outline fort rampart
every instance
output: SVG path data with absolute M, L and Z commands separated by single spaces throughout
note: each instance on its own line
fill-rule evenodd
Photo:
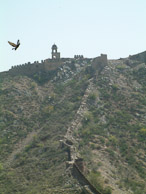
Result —
M 101 54 L 101 56 L 94 58 L 91 65 L 92 65 L 92 66 L 96 71 L 97 69 L 99 73 L 108 63 L 107 59 L 107 55 L 105 54 Z
M 146 51 L 144 51 L 144 52 L 136 54 L 137 55 L 133 55 L 131 56 L 130 54 L 129 59 L 134 60 L 140 61 L 146 63 Z
M 38 61 L 33 62 L 35 63 L 30 63 L 30 62 L 20 65 L 15 66 L 10 69 L 9 72 L 10 75 L 26 75 L 31 76 L 31 75 L 36 73 L 40 71 L 47 71 L 45 72 L 53 70 L 60 66 L 62 62 L 63 61 L 59 60 L 45 59 L 47 60 L 42 60 L 40 64 Z
M 72 61 L 77 62 L 75 61 L 81 60 L 86 61 L 88 64 L 90 60 L 87 58 L 85 58 L 81 55 L 75 55 L 75 57 L 73 58 L 69 58 L 51 59 L 41 60 L 41 62 L 37 61 L 34 61 L 34 63 L 31 63 L 29 62 L 21 65 L 13 66 L 12 67 L 8 72 L 10 75 L 14 76 L 19 75 L 23 75 L 30 76 L 41 71 L 47 72 L 50 71 L 57 69 L 58 67 L 62 65 L 68 61 Z M 100 71 L 107 65 L 107 55 L 105 55 L 101 54 L 101 56 L 94 58 L 91 64 L 93 68 L 94 69 Z

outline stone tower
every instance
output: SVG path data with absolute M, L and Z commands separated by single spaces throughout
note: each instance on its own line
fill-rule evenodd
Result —
M 54 45 L 52 45 L 52 59 L 60 59 L 60 52 L 57 52 L 57 47 L 54 43 Z

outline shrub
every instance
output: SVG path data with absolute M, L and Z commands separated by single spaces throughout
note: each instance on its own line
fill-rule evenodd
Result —
M 1 162 L 0 164 L 0 172 L 3 171 L 4 168 Z
M 139 131 L 139 140 L 141 141 L 145 141 L 146 135 L 146 128 L 141 128 Z
M 119 89 L 118 86 L 119 85 L 113 84 L 112 87 L 113 92 L 115 92 Z
M 42 111 L 44 115 L 48 115 L 52 112 L 54 111 L 54 106 L 50 105 L 45 107 L 44 107 Z
M 83 124 L 87 124 L 88 123 L 92 120 L 93 120 L 93 117 L 91 112 L 87 111 L 84 115 L 83 122 Z
M 30 83 L 31 89 L 34 89 L 36 87 L 36 83 L 34 82 L 32 82 Z
M 146 128 L 142 128 L 141 130 L 140 128 L 140 134 L 146 136 Z
M 111 194 L 112 192 L 111 188 L 109 187 L 104 188 L 104 181 L 102 177 L 101 176 L 100 172 L 92 171 L 91 171 L 89 175 L 88 176 L 88 177 L 90 181 L 96 188 L 96 189 L 104 194 Z
M 118 140 L 115 136 L 111 135 L 109 138 L 109 140 L 113 146 L 117 145 L 118 141 Z
M 95 101 L 97 96 L 97 94 L 95 93 L 90 93 L 88 97 L 89 99 L 90 100 Z
M 119 70 L 123 70 L 126 69 L 126 66 L 124 65 L 118 65 L 115 67 Z

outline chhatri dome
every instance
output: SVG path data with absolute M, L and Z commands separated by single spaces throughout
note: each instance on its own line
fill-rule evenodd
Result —
M 52 46 L 52 50 L 56 49 L 55 50 L 58 48 L 57 47 L 54 43 Z

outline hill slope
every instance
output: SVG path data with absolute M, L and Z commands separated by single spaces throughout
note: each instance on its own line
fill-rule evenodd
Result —
M 131 58 L 116 60 L 109 60 L 107 65 L 100 72 L 92 67 L 92 59 L 81 63 L 77 62 L 76 68 L 73 71 L 69 69 L 67 63 L 63 70 L 58 68 L 57 72 L 50 80 L 44 79 L 43 75 L 39 74 L 39 79 L 34 76 L 30 77 L 20 75 L 12 77 L 8 74 L 4 75 L 0 82 L 0 169 L 0 193 L 68 193 L 80 193 L 89 192 L 85 188 L 85 184 L 81 183 L 71 163 L 81 159 L 81 163 L 82 168 L 79 167 L 83 174 L 93 186 L 101 193 L 126 194 L 130 193 L 139 194 L 146 193 L 145 183 L 146 179 L 146 155 L 145 151 L 146 129 L 146 64 L 139 58 Z M 67 147 L 61 146 L 60 141 L 67 142 Z

